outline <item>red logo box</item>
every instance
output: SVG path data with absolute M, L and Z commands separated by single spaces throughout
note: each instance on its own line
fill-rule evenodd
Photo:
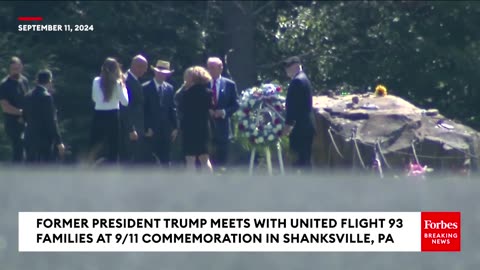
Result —
M 421 212 L 421 252 L 461 252 L 461 212 Z

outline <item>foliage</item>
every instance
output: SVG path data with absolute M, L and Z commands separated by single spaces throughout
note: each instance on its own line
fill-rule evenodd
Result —
M 474 109 L 479 100 L 479 93 L 474 86 L 479 84 L 478 63 L 480 59 L 479 34 L 476 27 L 480 22 L 480 3 L 460 1 L 451 2 L 401 1 L 388 2 L 362 1 L 350 2 L 316 2 L 310 7 L 295 7 L 293 11 L 282 11 L 278 18 L 277 38 L 280 49 L 285 54 L 299 53 L 304 55 L 306 69 L 318 91 L 333 88 L 342 83 L 346 83 L 368 92 L 379 83 L 388 85 L 392 93 L 406 98 L 419 106 L 428 107 L 435 107 L 448 117 L 461 119 L 474 126 L 479 127 L 478 119 L 480 112 Z

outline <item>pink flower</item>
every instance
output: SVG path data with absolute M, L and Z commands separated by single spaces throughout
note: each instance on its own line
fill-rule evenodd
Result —
M 243 124 L 239 124 L 238 126 L 239 130 L 244 131 L 245 130 L 245 126 Z
M 280 86 L 276 88 L 277 93 L 278 92 L 281 92 L 282 90 L 282 88 Z
M 280 105 L 276 105 L 274 108 L 276 109 L 274 110 L 281 111 L 282 107 Z
M 274 124 L 277 125 L 281 123 L 280 119 L 276 118 L 274 121 Z
M 243 110 L 244 113 L 248 115 L 250 111 L 250 109 L 246 108 Z
M 427 169 L 427 166 L 423 166 L 423 167 L 419 164 L 416 163 L 412 164 L 412 162 L 409 166 L 408 176 L 420 176 L 424 175 Z

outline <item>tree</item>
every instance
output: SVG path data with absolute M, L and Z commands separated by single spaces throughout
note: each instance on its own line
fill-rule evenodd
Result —
M 386 84 L 392 93 L 413 101 L 416 105 L 428 108 L 435 107 L 449 117 L 463 120 L 476 127 L 480 126 L 478 122 L 479 112 L 475 109 L 479 100 L 478 91 L 473 91 L 472 86 L 478 84 L 479 78 L 477 64 L 479 59 L 479 34 L 474 27 L 479 24 L 480 6 L 477 2 L 450 2 L 397 1 L 393 2 L 316 2 L 310 7 L 296 7 L 294 13 L 284 11 L 279 17 L 279 25 L 277 33 L 279 48 L 286 53 L 302 52 L 305 56 L 305 65 L 316 87 L 318 93 L 345 83 L 353 86 L 353 90 L 370 91 L 379 83 Z

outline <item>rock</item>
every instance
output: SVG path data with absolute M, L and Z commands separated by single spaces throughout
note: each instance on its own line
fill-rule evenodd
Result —
M 439 114 L 439 111 L 436 109 L 431 109 L 427 110 L 425 114 L 428 116 L 435 116 Z
M 399 97 L 391 95 L 380 97 L 370 96 L 359 99 L 358 105 L 352 103 L 356 95 L 339 96 L 336 100 L 323 96 L 314 97 L 316 126 L 317 132 L 313 150 L 315 163 L 320 166 L 327 164 L 331 166 L 353 166 L 358 163 L 354 158 L 356 151 L 353 147 L 351 140 L 353 127 L 357 128 L 355 138 L 360 150 L 362 160 L 371 161 L 374 150 L 373 146 L 380 142 L 382 151 L 392 167 L 404 168 L 407 160 L 413 157 L 412 142 L 415 142 L 416 153 L 421 156 L 420 161 L 431 167 L 450 167 L 463 166 L 466 154 L 473 156 L 471 163 L 472 167 L 478 167 L 478 160 L 476 156 L 480 149 L 480 133 L 467 126 L 457 123 L 445 118 L 435 108 L 426 111 L 419 108 Z M 331 127 L 337 145 L 345 159 L 336 154 L 328 131 Z

